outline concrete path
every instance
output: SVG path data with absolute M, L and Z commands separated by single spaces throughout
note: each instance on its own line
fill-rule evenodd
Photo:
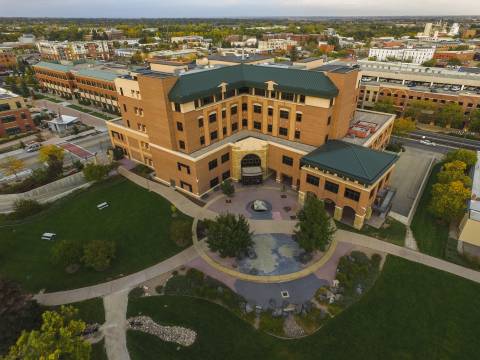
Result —
M 443 271 L 450 273 L 475 282 L 480 284 L 480 272 L 454 264 L 450 262 L 421 253 L 417 251 L 402 247 L 370 237 L 359 234 L 353 233 L 343 230 L 337 230 L 336 237 L 339 242 L 345 242 L 383 252 L 393 255 Z
M 41 304 L 51 306 L 72 303 L 94 298 L 101 297 L 123 290 L 129 290 L 141 284 L 146 281 L 183 265 L 196 258 L 198 254 L 192 246 L 166 260 L 148 268 L 133 274 L 111 281 L 95 285 L 72 290 L 61 291 L 57 292 L 36 294 L 34 298 Z
M 416 240 L 410 227 L 411 226 L 406 226 L 406 232 L 405 243 L 405 247 L 409 248 L 409 249 L 417 251 L 419 250 L 418 247 Z
M 126 342 L 126 333 L 127 325 L 126 316 L 128 304 L 128 290 L 114 293 L 103 298 L 106 322 L 102 325 L 101 330 L 104 335 L 105 347 L 108 359 L 123 360 L 130 360 Z

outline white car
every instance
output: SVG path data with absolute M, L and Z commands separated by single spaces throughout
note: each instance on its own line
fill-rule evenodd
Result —
M 433 142 L 429 140 L 420 140 L 420 144 L 421 143 L 425 145 L 432 146 L 436 146 L 436 143 Z

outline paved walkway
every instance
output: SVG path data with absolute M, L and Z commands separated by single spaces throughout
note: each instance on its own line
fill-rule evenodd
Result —
M 105 321 L 101 328 L 104 335 L 105 347 L 108 359 L 123 360 L 130 360 L 126 342 L 126 332 L 127 326 L 126 316 L 128 304 L 128 290 L 123 291 L 114 293 L 104 297 Z

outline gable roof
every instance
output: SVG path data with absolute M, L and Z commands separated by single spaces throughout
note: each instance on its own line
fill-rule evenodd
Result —
M 338 140 L 330 140 L 325 144 L 306 155 L 301 160 L 301 164 L 319 168 L 357 181 L 363 184 L 370 185 L 376 181 L 398 160 L 398 156 L 394 154 L 380 151 Z
M 338 90 L 331 80 L 324 74 L 320 72 L 270 66 L 260 66 L 254 65 L 241 64 L 200 71 L 181 74 L 169 94 L 169 99 L 175 102 L 182 103 L 210 95 L 219 91 L 218 86 L 222 83 L 228 83 L 227 89 L 246 87 L 254 87 L 266 89 L 266 81 L 273 81 L 276 83 L 275 88 L 281 91 L 297 93 L 312 96 L 331 99 L 338 95 Z

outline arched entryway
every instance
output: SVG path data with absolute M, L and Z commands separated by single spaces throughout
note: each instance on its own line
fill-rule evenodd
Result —
M 324 202 L 324 207 L 327 213 L 333 218 L 334 216 L 335 210 L 335 206 L 336 206 L 335 202 L 329 199 L 325 199 Z
M 346 224 L 352 226 L 353 226 L 355 219 L 355 214 L 356 214 L 354 209 L 348 206 L 344 206 L 343 209 L 342 213 L 342 217 L 341 221 Z
M 261 166 L 261 160 L 259 156 L 255 154 L 247 154 L 242 158 L 241 163 L 242 184 L 247 185 L 253 185 L 262 183 L 263 178 L 263 174 Z

